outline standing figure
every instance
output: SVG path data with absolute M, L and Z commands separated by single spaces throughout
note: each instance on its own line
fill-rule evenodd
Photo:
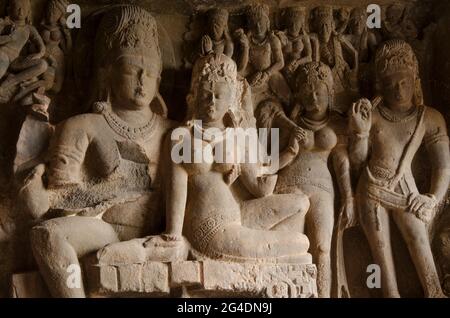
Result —
M 350 178 L 348 158 L 342 150 L 345 143 L 339 134 L 341 122 L 331 111 L 333 104 L 333 91 L 334 83 L 331 69 L 325 64 L 320 62 L 314 62 L 303 65 L 299 68 L 296 82 L 298 103 L 289 119 L 280 107 L 276 108 L 273 103 L 265 103 L 265 109 L 258 114 L 258 120 L 261 126 L 273 128 L 280 128 L 281 141 L 279 146 L 288 149 L 287 153 L 280 156 L 280 170 L 277 184 L 275 190 L 276 194 L 286 194 L 290 193 L 307 196 L 311 202 L 305 221 L 305 231 L 311 243 L 310 251 L 318 268 L 318 276 L 317 280 L 319 297 L 327 298 L 331 296 L 332 271 L 330 255 L 334 224 L 335 193 L 332 174 L 328 166 L 333 167 L 341 193 L 341 198 L 344 214 L 351 216 L 352 202 L 353 197 Z
M 46 89 L 52 93 L 57 94 L 61 89 L 65 77 L 66 61 L 66 54 L 71 51 L 72 45 L 72 40 L 70 32 L 66 25 L 65 15 L 69 4 L 66 0 L 49 0 L 47 6 L 46 15 L 41 25 L 41 34 L 46 46 L 46 52 L 45 57 L 48 62 L 49 66 L 48 70 L 44 75 L 47 85 Z
M 208 33 L 202 37 L 202 52 L 204 56 L 212 52 L 219 54 L 226 54 L 229 58 L 233 56 L 234 49 L 234 45 L 229 32 L 228 24 L 229 14 L 227 10 L 218 8 L 214 8 L 207 11 L 207 24 Z
M 365 8 L 354 8 L 351 12 L 348 29 L 348 33 L 344 35 L 345 39 L 353 46 L 358 53 L 359 61 L 359 67 L 358 78 L 361 96 L 371 96 L 371 87 L 373 86 L 371 80 L 373 77 L 371 72 L 370 63 L 378 45 L 377 35 L 367 28 L 367 13 Z
M 359 181 L 356 198 L 358 204 L 359 220 L 369 243 L 374 261 L 381 269 L 381 284 L 384 297 L 400 297 L 397 282 L 390 233 L 391 221 L 396 224 L 405 241 L 414 264 L 426 297 L 444 297 L 431 250 L 427 229 L 427 225 L 433 218 L 436 206 L 442 201 L 448 189 L 450 178 L 450 166 L 449 143 L 445 121 L 442 115 L 434 109 L 423 105 L 417 59 L 410 45 L 401 40 L 389 40 L 379 48 L 375 57 L 375 73 L 381 99 L 376 106 L 364 99 L 353 105 L 353 114 L 350 121 L 350 127 L 353 139 L 350 143 L 350 158 L 353 166 L 365 169 Z M 423 144 L 428 151 L 432 165 L 431 187 L 427 194 L 419 193 L 411 168 L 413 158 Z
M 37 77 L 45 72 L 48 66 L 43 58 L 45 54 L 46 50 L 44 43 L 37 30 L 31 24 L 31 6 L 29 0 L 10 0 L 8 8 L 8 12 L 9 16 L 4 19 L 0 26 L 0 102 L 8 102 L 17 92 L 17 85 L 21 84 L 22 95 L 40 86 L 32 85 L 37 83 Z M 33 45 L 37 50 L 36 54 L 28 52 L 28 44 Z
M 359 61 L 358 52 L 348 40 L 343 36 L 336 33 L 334 24 L 333 9 L 327 6 L 322 6 L 313 9 L 313 29 L 316 34 L 311 34 L 312 38 L 319 43 L 319 50 L 315 52 L 315 61 L 319 61 L 325 63 L 332 69 L 334 81 L 335 103 L 336 110 L 345 114 L 349 106 L 358 96 L 358 89 L 357 76 Z M 344 56 L 344 51 L 350 56 L 352 65 L 351 68 Z
M 278 35 L 281 41 L 285 63 L 285 66 L 282 71 L 283 74 L 286 78 L 292 90 L 294 88 L 295 76 L 298 67 L 307 63 L 312 62 L 312 53 L 313 51 L 311 41 L 306 29 L 306 12 L 304 7 L 289 7 L 284 13 L 282 17 L 285 22 L 286 30 L 283 32 L 279 32 Z
M 346 7 L 342 7 L 337 10 L 336 25 L 336 33 L 342 35 L 347 33 L 347 29 L 350 21 L 351 9 L 352 8 Z
M 238 60 L 238 67 L 239 73 L 247 79 L 252 88 L 253 100 L 254 107 L 257 108 L 260 103 L 268 98 L 275 97 L 285 103 L 289 103 L 290 97 L 290 93 L 289 88 L 285 80 L 280 71 L 284 68 L 285 64 L 280 40 L 270 28 L 269 8 L 265 5 L 255 4 L 248 8 L 247 15 L 249 31 L 246 35 L 242 29 L 235 31 L 241 47 L 241 53 Z

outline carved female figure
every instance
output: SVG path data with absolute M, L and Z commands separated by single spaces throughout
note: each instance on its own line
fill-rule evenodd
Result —
M 322 62 L 326 64 L 331 68 L 333 72 L 335 96 L 336 100 L 335 110 L 345 113 L 349 105 L 358 94 L 357 76 L 359 61 L 358 52 L 346 38 L 336 33 L 335 28 L 332 8 L 327 6 L 318 7 L 313 10 L 313 29 L 316 34 L 311 34 L 312 39 L 318 42 L 318 51 L 316 51 L 314 60 Z M 352 60 L 352 66 L 344 59 L 344 51 L 348 53 Z
M 208 54 L 212 52 L 219 54 L 224 54 L 232 58 L 234 50 L 234 46 L 233 42 L 229 33 L 228 24 L 229 14 L 227 10 L 219 8 L 215 8 L 207 11 L 208 33 L 203 37 L 202 42 L 202 50 L 204 54 Z
M 240 163 L 238 156 L 248 151 L 238 146 L 226 148 L 227 138 L 233 137 L 226 133 L 238 122 L 233 120 L 240 106 L 240 92 L 236 63 L 226 56 L 213 54 L 198 60 L 194 68 L 191 89 L 188 101 L 194 120 L 201 120 L 204 128 L 215 129 L 214 138 L 208 137 L 195 122 L 189 122 L 183 129 L 179 140 L 173 141 L 172 149 L 188 140 L 190 145 L 200 144 L 202 149 L 192 148 L 192 154 L 199 152 L 210 154 L 211 160 L 173 162 L 169 173 L 166 237 L 170 240 L 180 241 L 183 234 L 187 239 L 198 257 L 241 262 L 306 262 L 309 257 L 307 251 L 309 244 L 307 237 L 301 233 L 304 214 L 309 205 L 305 195 L 292 195 L 272 196 L 276 180 L 276 175 L 264 176 L 261 164 Z M 240 179 L 250 192 L 257 197 L 264 197 L 239 204 L 235 199 L 230 188 L 236 179 Z M 231 160 L 220 161 L 212 154 L 217 153 L 224 149 L 230 156 Z
M 67 0 L 50 0 L 47 5 L 46 15 L 41 25 L 42 27 L 40 32 L 46 46 L 46 53 L 45 57 L 49 64 L 49 68 L 43 77 L 47 77 L 47 89 L 53 93 L 57 93 L 61 90 L 65 75 L 65 55 L 71 51 L 72 44 L 72 40 L 70 32 L 66 25 L 65 16 L 68 4 Z
M 335 167 L 337 177 L 342 196 L 343 205 L 349 204 L 348 209 L 352 208 L 351 201 L 353 197 L 351 187 L 348 163 L 346 166 L 342 156 L 341 147 L 336 147 L 342 143 L 336 131 L 340 124 L 331 113 L 333 101 L 333 78 L 331 69 L 323 63 L 313 62 L 300 67 L 298 71 L 296 91 L 299 103 L 289 118 L 283 113 L 282 109 L 274 110 L 274 104 L 267 104 L 266 113 L 261 112 L 259 116 L 259 122 L 266 126 L 277 127 L 281 128 L 281 137 L 292 135 L 293 130 L 295 138 L 289 137 L 291 141 L 287 145 L 288 153 L 281 156 L 278 181 L 274 193 L 298 193 L 307 195 L 310 201 L 310 206 L 305 221 L 305 232 L 310 240 L 311 246 L 310 251 L 318 268 L 318 292 L 320 297 L 330 297 L 332 273 L 331 268 L 330 253 L 334 222 L 334 215 L 335 195 L 332 174 L 329 168 L 329 163 Z
M 0 86 L 0 100 L 8 101 L 11 97 L 11 90 L 19 83 L 25 86 L 31 82 L 35 82 L 35 78 L 45 72 L 48 66 L 46 62 L 42 59 L 46 49 L 43 41 L 36 29 L 30 24 L 31 16 L 31 6 L 29 0 L 10 0 L 8 10 L 9 16 L 4 19 L 0 26 L 0 80 L 3 80 Z M 26 55 L 23 50 L 28 43 L 33 44 L 37 49 L 36 53 Z M 4 78 L 9 70 L 11 74 Z
M 32 229 L 31 236 L 33 251 L 40 270 L 53 296 L 62 297 L 85 297 L 84 288 L 70 288 L 66 285 L 67 266 L 79 264 L 78 259 L 98 250 L 110 243 L 131 239 L 153 233 L 160 233 L 162 224 L 161 203 L 160 158 L 163 138 L 173 124 L 151 111 L 150 104 L 157 94 L 162 65 L 159 49 L 156 22 L 148 12 L 138 6 L 119 6 L 111 9 L 104 14 L 97 32 L 96 53 L 97 77 L 104 85 L 99 87 L 99 102 L 94 106 L 96 113 L 80 115 L 69 119 L 58 127 L 48 156 L 49 160 L 47 167 L 39 166 L 21 191 L 22 199 L 27 202 L 28 212 L 35 218 L 50 217 L 52 210 L 71 217 L 59 217 L 46 221 Z M 44 188 L 42 177 L 44 171 L 48 186 Z
M 358 78 L 362 95 L 367 96 L 370 94 L 371 86 L 373 86 L 370 80 L 371 76 L 369 64 L 371 59 L 375 53 L 378 42 L 376 35 L 372 31 L 367 28 L 367 11 L 363 8 L 354 8 L 351 12 L 349 24 L 348 28 L 349 32 L 343 36 L 352 44 L 352 45 L 358 53 L 359 61 L 359 71 Z
M 282 71 L 289 83 L 292 88 L 295 80 L 295 73 L 299 66 L 307 63 L 312 62 L 312 53 L 313 51 L 311 41 L 306 29 L 306 12 L 304 7 L 289 7 L 284 13 L 282 17 L 286 24 L 286 31 L 278 33 L 282 44 L 283 53 L 285 62 L 285 66 Z
M 444 297 L 442 292 L 431 249 L 426 224 L 432 219 L 436 205 L 442 200 L 448 189 L 450 178 L 450 165 L 449 144 L 445 121 L 439 112 L 423 105 L 417 59 L 410 45 L 400 40 L 390 40 L 381 46 L 376 53 L 375 62 L 376 78 L 380 95 L 378 105 L 372 105 L 368 100 L 363 100 L 353 105 L 353 113 L 350 127 L 353 132 L 350 148 L 350 158 L 353 166 L 366 169 L 360 179 L 357 192 L 359 219 L 370 245 L 375 263 L 381 267 L 381 285 L 384 297 L 399 297 L 390 236 L 390 222 L 395 222 L 404 238 L 422 285 L 426 297 Z M 426 194 L 419 193 L 412 172 L 411 163 L 421 144 L 426 147 L 433 165 L 430 191 Z
M 269 8 L 265 5 L 256 4 L 248 8 L 247 16 L 249 29 L 246 35 L 242 29 L 235 31 L 241 47 L 238 63 L 239 73 L 247 79 L 252 88 L 253 100 L 255 109 L 261 101 L 274 96 L 284 102 L 289 102 L 289 87 L 280 72 L 285 65 L 280 39 L 270 29 Z

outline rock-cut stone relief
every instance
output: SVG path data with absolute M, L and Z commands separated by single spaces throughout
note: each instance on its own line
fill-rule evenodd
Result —
M 435 100 L 431 88 L 435 78 L 431 68 L 437 48 L 432 30 L 443 31 L 446 20 L 418 13 L 428 0 L 413 5 L 400 2 L 384 5 L 381 29 L 369 29 L 367 8 L 338 1 L 327 7 L 312 1 L 269 6 L 263 2 L 189 2 L 165 12 L 162 7 L 130 4 L 81 4 L 88 14 L 81 24 L 91 29 L 71 30 L 66 24 L 68 0 L 46 0 L 37 27 L 31 23 L 34 9 L 29 0 L 10 0 L 0 24 L 0 110 L 8 122 L 9 110 L 21 125 L 0 124 L 0 137 L 13 140 L 14 154 L 0 148 L 0 163 L 12 171 L 11 189 L 0 200 L 0 244 L 21 245 L 30 254 L 29 264 L 20 264 L 14 250 L 0 257 L 0 296 L 6 286 L 14 291 L 13 297 L 49 296 L 56 297 L 341 297 L 445 297 L 450 290 L 448 192 L 450 180 L 450 161 L 447 116 L 441 103 L 435 109 L 425 105 L 447 99 L 442 88 Z M 368 263 L 380 266 L 380 288 L 376 291 L 365 285 Z M 68 268 L 81 268 L 80 285 L 67 285 Z M 4 207 L 16 216 L 5 226 Z M 439 54 L 439 64 L 449 63 Z

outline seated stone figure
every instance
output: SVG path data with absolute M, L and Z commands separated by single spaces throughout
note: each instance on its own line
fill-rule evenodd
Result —
M 173 125 L 170 121 L 152 112 L 150 106 L 157 93 L 162 66 L 157 34 L 156 22 L 150 13 L 136 6 L 121 6 L 113 8 L 105 13 L 97 31 L 96 44 L 96 60 L 98 67 L 98 76 L 100 83 L 99 102 L 94 105 L 96 113 L 80 115 L 69 119 L 57 127 L 48 156 L 48 164 L 37 167 L 21 191 L 21 199 L 26 202 L 27 212 L 37 219 L 43 219 L 58 216 L 70 215 L 70 217 L 59 217 L 48 220 L 33 228 L 31 234 L 33 252 L 41 273 L 53 296 L 66 297 L 84 297 L 84 287 L 71 289 L 66 286 L 67 266 L 79 263 L 78 259 L 111 243 L 160 232 L 163 224 L 162 201 L 160 194 L 160 162 L 162 142 L 166 133 Z
M 165 244 L 170 247 L 187 245 L 194 258 L 200 260 L 209 259 L 234 262 L 267 263 L 295 263 L 308 264 L 312 258 L 307 252 L 309 245 L 308 238 L 302 233 L 305 212 L 309 207 L 307 196 L 290 194 L 272 195 L 277 179 L 276 175 L 262 175 L 263 165 L 239 162 L 238 157 L 249 150 L 236 145 L 227 148 L 227 138 L 233 138 L 229 128 L 238 127 L 241 104 L 240 85 L 236 64 L 232 59 L 222 54 L 211 54 L 198 60 L 194 67 L 191 90 L 188 99 L 190 119 L 186 127 L 181 127 L 174 131 L 172 145 L 172 149 L 179 149 L 180 145 L 187 144 L 190 149 L 187 160 L 172 160 L 167 177 L 166 233 L 161 236 L 137 240 L 132 244 L 127 242 L 110 245 L 97 255 L 103 261 L 110 256 L 109 262 L 118 262 L 113 257 L 120 258 L 119 253 L 134 255 L 152 255 L 147 259 L 159 261 L 173 261 L 174 258 L 167 259 L 154 252 L 140 252 L 135 250 L 159 247 Z M 257 199 L 240 203 L 234 197 L 230 187 L 238 178 Z M 231 160 L 220 161 L 214 154 L 220 152 L 230 155 Z M 194 158 L 199 151 L 205 156 L 199 160 Z M 215 132 L 213 138 L 208 137 L 209 128 Z M 130 262 L 142 262 L 146 259 L 129 259 Z M 200 120 L 203 126 L 197 125 Z M 212 161 L 205 159 L 211 157 Z
M 30 23 L 31 15 L 31 5 L 29 0 L 10 0 L 8 8 L 9 16 L 0 21 L 0 102 L 5 103 L 11 101 L 14 97 L 15 101 L 20 100 L 29 93 L 44 85 L 36 79 L 47 70 L 48 65 L 43 58 L 46 51 L 45 45 L 41 37 L 35 27 Z M 28 52 L 30 44 L 37 48 L 37 53 L 32 53 Z M 19 83 L 21 87 L 19 91 L 18 87 Z
M 331 294 L 332 279 L 331 252 L 335 212 L 335 181 L 339 188 L 343 211 L 351 210 L 353 205 L 348 157 L 342 151 L 346 146 L 346 141 L 342 133 L 342 124 L 339 118 L 332 112 L 334 97 L 333 87 L 334 83 L 331 69 L 325 64 L 321 62 L 311 62 L 300 67 L 297 73 L 296 84 L 296 93 L 298 102 L 288 118 L 279 104 L 271 102 L 264 103 L 257 114 L 258 126 L 280 129 L 280 147 L 287 150 L 280 157 L 280 170 L 275 193 L 280 194 L 307 195 L 311 204 L 305 220 L 306 232 L 311 243 L 310 251 L 318 268 L 317 284 L 319 297 L 329 298 Z
M 247 11 L 248 31 L 246 34 L 243 29 L 238 29 L 235 33 L 238 39 L 241 50 L 238 56 L 238 66 L 240 74 L 247 79 L 252 88 L 253 105 L 256 109 L 261 102 L 269 98 L 276 98 L 287 104 L 290 99 L 290 92 L 289 87 L 281 72 L 285 65 L 281 43 L 279 37 L 270 29 L 269 7 L 263 4 L 256 4 L 249 7 Z
M 426 297 L 443 297 L 443 295 L 430 244 L 427 225 L 433 219 L 437 204 L 442 201 L 448 189 L 450 178 L 450 164 L 449 143 L 445 121 L 442 115 L 434 109 L 423 105 L 417 59 L 410 45 L 401 40 L 391 40 L 384 43 L 378 50 L 375 57 L 375 69 L 380 97 L 374 105 L 364 99 L 353 105 L 350 127 L 353 132 L 349 152 L 352 165 L 364 169 L 359 181 L 356 198 L 358 204 L 359 220 L 368 240 L 375 263 L 380 265 L 382 293 L 386 297 L 400 297 L 397 282 L 391 240 L 390 227 L 395 223 L 404 239 L 415 267 Z M 426 147 L 432 164 L 432 172 L 429 193 L 419 193 L 412 170 L 412 160 L 422 145 Z

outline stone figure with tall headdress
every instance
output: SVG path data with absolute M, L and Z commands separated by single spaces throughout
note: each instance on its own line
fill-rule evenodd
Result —
M 86 295 L 84 288 L 69 288 L 66 284 L 67 266 L 79 263 L 79 259 L 111 243 L 161 232 L 163 222 L 161 188 L 161 172 L 162 144 L 165 135 L 173 125 L 170 121 L 152 112 L 150 105 L 157 95 L 162 69 L 161 55 L 159 49 L 156 21 L 150 13 L 137 6 L 125 5 L 114 7 L 104 13 L 96 37 L 95 61 L 98 85 L 96 89 L 98 101 L 93 105 L 94 112 L 73 117 L 60 124 L 56 129 L 47 157 L 47 161 L 35 168 L 20 191 L 21 200 L 26 202 L 25 212 L 38 221 L 49 218 L 31 230 L 33 252 L 41 273 L 53 296 L 82 297 Z

